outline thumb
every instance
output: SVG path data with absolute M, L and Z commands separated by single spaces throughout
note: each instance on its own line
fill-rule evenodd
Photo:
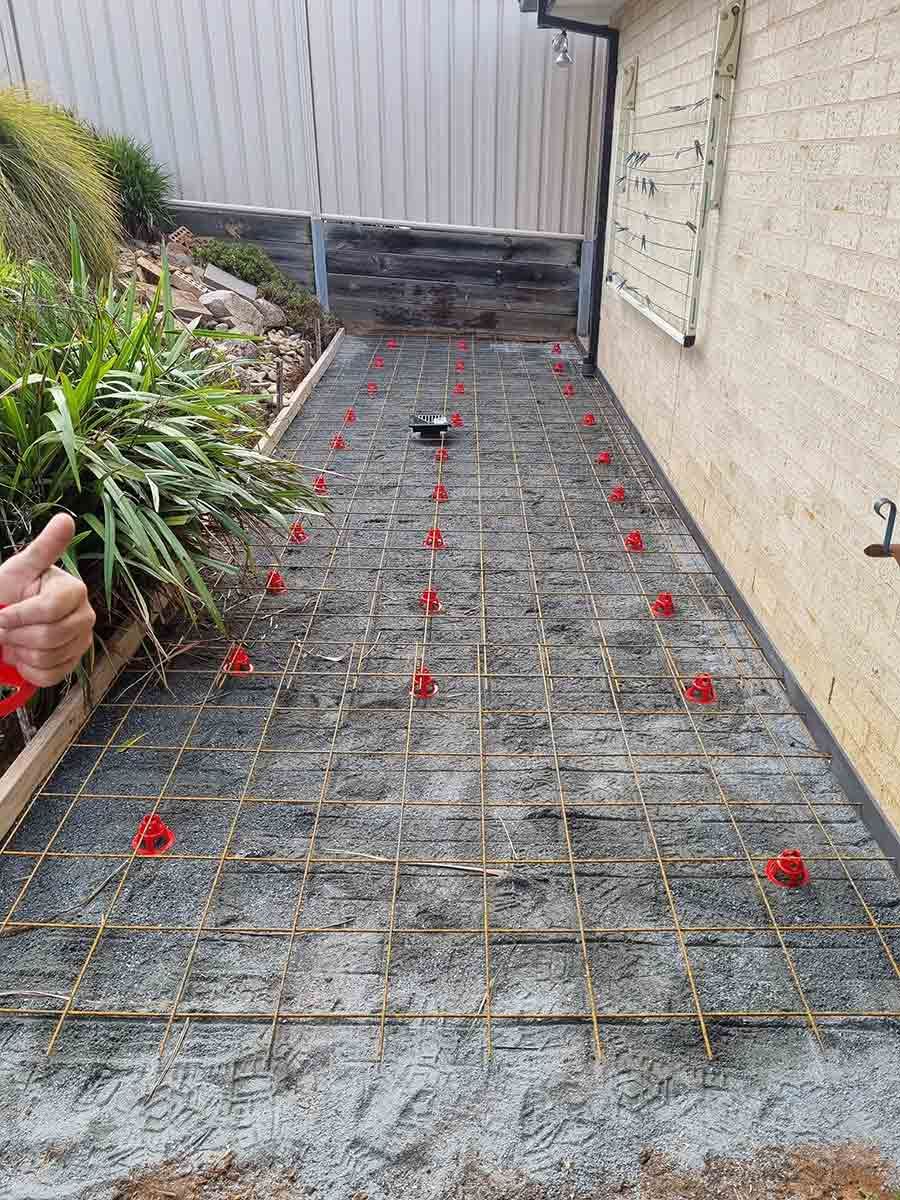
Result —
M 17 583 L 26 584 L 38 579 L 67 549 L 75 533 L 75 523 L 69 514 L 60 513 L 53 517 L 38 536 L 22 551 L 8 559 L 0 567 L 0 580 L 7 575 L 15 575 Z

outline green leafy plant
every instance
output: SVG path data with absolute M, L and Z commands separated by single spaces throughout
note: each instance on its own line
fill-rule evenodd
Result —
M 171 223 L 171 213 L 168 206 L 171 182 L 170 177 L 154 159 L 151 148 L 126 135 L 108 134 L 99 136 L 97 144 L 108 174 L 115 184 L 118 192 L 122 226 L 131 236 L 146 240 L 158 238 Z
M 34 267 L 18 289 L 0 289 L 0 555 L 22 546 L 58 509 L 72 512 L 78 529 L 65 564 L 84 579 L 109 616 L 125 610 L 151 624 L 149 598 L 156 589 L 165 588 L 192 619 L 206 612 L 221 626 L 221 617 L 207 577 L 238 574 L 251 559 L 252 545 L 271 528 L 285 529 L 296 514 L 326 509 L 294 465 L 255 449 L 260 431 L 249 414 L 255 400 L 216 380 L 222 363 L 173 317 L 167 266 L 148 311 L 136 306 L 134 284 L 123 292 L 91 285 L 72 230 L 72 280 L 64 288 L 46 269 Z
M 192 253 L 195 259 L 202 264 L 210 263 L 237 276 L 247 282 L 258 286 L 277 281 L 282 274 L 268 255 L 254 243 L 207 238 L 195 243 Z
M 60 270 L 66 270 L 69 259 L 69 221 L 78 228 L 84 260 L 90 273 L 99 278 L 113 269 L 117 255 L 119 230 L 115 189 L 103 170 L 98 148 L 90 133 L 59 108 L 33 100 L 19 89 L 0 90 L 0 235 L 10 256 L 21 264 L 35 257 Z
M 260 295 L 283 309 L 288 323 L 309 338 L 314 339 L 316 323 L 320 323 L 323 345 L 327 343 L 339 326 L 335 318 L 321 307 L 316 297 L 280 270 L 263 250 L 254 243 L 216 239 L 204 239 L 193 246 L 193 257 L 202 264 L 210 263 L 258 287 Z

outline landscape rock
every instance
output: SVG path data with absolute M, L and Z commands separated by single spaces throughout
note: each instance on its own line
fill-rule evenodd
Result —
M 254 342 L 236 339 L 223 342 L 220 347 L 224 352 L 235 359 L 254 360 L 258 358 L 260 353 L 259 344 Z
M 283 311 L 280 307 L 269 301 L 261 297 L 257 296 L 253 302 L 263 318 L 265 323 L 265 329 L 272 329 L 284 325 L 286 317 Z
M 198 317 L 208 320 L 211 314 L 209 309 L 197 300 L 194 296 L 178 290 L 172 290 L 172 304 L 174 314 L 182 320 L 189 321 Z M 156 292 L 156 285 L 138 282 L 136 294 L 140 300 L 149 304 L 152 300 Z
M 145 281 L 152 283 L 158 282 L 162 274 L 162 267 L 160 261 L 147 255 L 139 255 L 136 259 L 137 266 L 140 268 L 141 274 Z
M 207 264 L 203 277 L 208 283 L 213 284 L 216 288 L 232 291 L 252 301 L 257 295 L 257 287 L 211 264 Z
M 208 310 L 192 296 L 180 291 L 173 291 L 172 296 L 173 312 L 180 318 L 187 320 L 197 316 L 206 318 L 210 315 Z
M 259 334 L 264 331 L 264 318 L 251 301 L 234 292 L 223 289 L 204 293 L 200 297 L 200 303 L 206 306 L 213 314 L 221 319 L 230 317 L 234 323 L 234 328 L 240 332 Z
M 222 319 L 230 314 L 225 302 L 225 298 L 230 294 L 225 291 L 209 291 L 201 294 L 200 298 L 200 302 L 204 304 L 212 314 Z

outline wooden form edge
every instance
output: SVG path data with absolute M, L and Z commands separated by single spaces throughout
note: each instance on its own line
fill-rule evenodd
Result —
M 84 689 L 76 685 L 66 694 L 35 735 L 0 777 L 0 846 L 41 782 L 54 768 L 91 712 L 100 702 L 120 671 L 135 654 L 144 637 L 144 625 L 136 620 L 119 628 L 107 642 L 90 676 L 89 686 L 90 704 Z M 340 329 L 258 443 L 258 449 L 266 453 L 277 445 L 295 416 L 300 412 L 319 379 L 334 357 L 345 330 Z
M 303 408 L 309 395 L 315 387 L 320 377 L 331 363 L 344 336 L 344 329 L 340 328 L 336 333 L 327 347 L 301 382 L 259 442 L 258 450 L 265 452 L 277 445 L 293 420 Z

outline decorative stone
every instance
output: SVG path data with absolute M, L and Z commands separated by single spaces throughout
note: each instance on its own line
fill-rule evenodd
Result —
M 220 349 L 225 353 L 239 359 L 250 360 L 256 360 L 259 356 L 259 347 L 257 343 L 243 340 L 230 340 L 220 343 Z
M 262 316 L 265 323 L 264 328 L 271 329 L 284 325 L 285 315 L 282 309 L 273 303 L 261 297 L 257 296 L 253 302 L 255 306 Z
M 264 325 L 263 317 L 252 302 L 244 297 L 225 289 L 202 293 L 199 302 L 220 319 L 228 317 L 232 318 L 236 331 L 254 334 L 262 334 Z
M 207 264 L 203 277 L 208 283 L 213 284 L 216 288 L 232 291 L 250 300 L 256 299 L 257 293 L 257 287 L 211 264 Z

